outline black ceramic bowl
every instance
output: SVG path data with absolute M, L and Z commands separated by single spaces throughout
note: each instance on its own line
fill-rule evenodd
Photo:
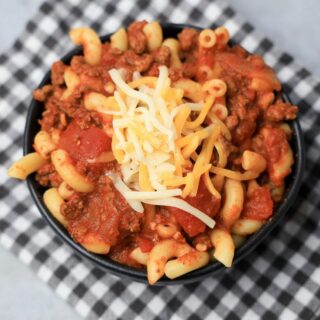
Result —
M 234 264 L 238 262 L 253 250 L 257 245 L 263 241 L 266 237 L 282 219 L 294 202 L 303 176 L 304 157 L 302 135 L 298 120 L 296 120 L 291 123 L 293 134 L 291 144 L 294 153 L 295 161 L 291 175 L 287 178 L 286 183 L 287 188 L 283 202 L 277 209 L 272 219 L 264 225 L 262 229 L 255 234 L 249 237 L 247 241 L 237 250 L 234 259 Z M 74 249 L 76 253 L 90 260 L 104 270 L 118 276 L 140 282 L 147 283 L 146 271 L 131 268 L 113 261 L 106 256 L 90 253 L 72 239 L 64 227 L 56 221 L 47 209 L 43 201 L 43 194 L 45 189 L 36 182 L 33 174 L 28 179 L 28 185 L 33 198 L 42 215 L 60 238 Z M 24 138 L 24 155 L 33 151 L 33 146 L 34 137 L 40 129 L 38 122 L 43 111 L 43 104 L 32 99 L 28 112 Z M 162 285 L 185 284 L 195 282 L 211 276 L 226 269 L 223 265 L 217 262 L 212 262 L 207 266 L 174 280 L 163 278 L 158 281 L 155 285 Z M 177 37 L 177 34 L 184 28 L 193 26 L 164 23 L 163 26 L 164 37 Z M 82 49 L 77 47 L 62 58 L 63 62 L 68 64 L 73 56 L 82 53 Z M 40 84 L 39 87 L 50 83 L 50 72 L 48 72 Z M 110 34 L 102 37 L 102 41 L 108 41 Z M 284 99 L 288 101 L 288 97 L 284 94 Z

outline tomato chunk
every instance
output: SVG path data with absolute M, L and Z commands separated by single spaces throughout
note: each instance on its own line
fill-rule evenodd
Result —
M 273 213 L 273 203 L 270 190 L 266 187 L 259 187 L 253 191 L 251 195 L 247 197 L 245 206 L 244 211 L 242 215 L 243 218 L 258 220 L 264 220 L 269 218 Z
M 61 135 L 59 142 L 59 148 L 63 149 L 68 152 L 73 159 L 77 161 L 83 161 L 94 158 L 98 156 L 103 152 L 110 151 L 111 149 L 111 139 L 100 129 L 94 126 L 92 126 L 87 129 L 83 130 L 74 121 L 69 124 L 67 128 Z
M 206 187 L 202 180 L 199 185 L 198 192 L 196 197 L 192 197 L 188 196 L 184 200 L 188 202 L 189 204 L 203 212 L 212 218 L 218 211 L 220 206 L 220 200 L 213 197 Z M 180 209 L 172 207 L 168 207 L 168 210 L 174 215 L 178 222 L 186 233 L 191 237 L 193 237 L 200 233 L 205 232 L 206 225 L 201 221 L 197 218 L 190 214 Z
M 148 238 L 143 236 L 138 236 L 137 239 L 138 244 L 142 252 L 150 252 L 154 246 L 152 241 Z

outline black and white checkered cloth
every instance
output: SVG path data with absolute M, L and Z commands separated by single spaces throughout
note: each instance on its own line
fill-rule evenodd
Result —
M 0 142 L 1 174 L 0 244 L 13 252 L 26 264 L 63 299 L 70 303 L 79 314 L 90 319 L 184 319 L 319 319 L 320 295 L 320 132 L 320 80 L 295 63 L 290 55 L 277 50 L 271 41 L 257 33 L 252 26 L 241 19 L 234 10 L 221 1 L 199 0 L 182 1 L 178 0 L 144 1 L 121 0 L 117 1 L 89 1 L 84 0 L 54 1 L 47 0 L 41 7 L 38 14 L 28 24 L 26 30 L 7 53 L 0 56 L 0 121 L 1 137 Z M 104 272 L 78 257 L 66 244 L 62 243 L 41 217 L 30 197 L 26 184 L 6 178 L 6 168 L 22 155 L 22 138 L 28 105 L 31 99 L 31 92 L 38 84 L 52 63 L 71 49 L 72 45 L 67 36 L 70 27 L 82 25 L 90 26 L 102 35 L 115 31 L 118 27 L 141 19 L 188 23 L 208 27 L 214 23 L 228 28 L 234 40 L 250 51 L 262 54 L 269 65 L 275 68 L 281 81 L 293 102 L 300 107 L 300 119 L 305 138 L 307 163 L 304 181 L 298 200 L 281 225 L 248 257 L 221 275 L 209 278 L 202 282 L 183 286 L 151 287 L 141 284 L 122 280 Z

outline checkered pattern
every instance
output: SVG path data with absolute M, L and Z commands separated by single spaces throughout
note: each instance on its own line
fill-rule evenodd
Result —
M 232 8 L 220 1 L 200 0 L 133 1 L 127 0 L 110 1 L 61 0 L 45 2 L 33 20 L 28 23 L 26 30 L 7 53 L 0 56 L 0 63 L 1 157 L 0 192 L 2 200 L 0 215 L 0 244 L 13 252 L 25 263 L 64 300 L 68 301 L 79 314 L 90 319 L 102 318 L 107 319 L 272 319 L 311 319 L 319 316 L 320 296 L 320 228 L 318 212 L 320 201 L 320 81 L 294 62 L 292 57 L 275 49 L 273 43 L 256 32 L 252 26 L 241 19 Z M 223 24 L 230 30 L 232 37 L 250 51 L 262 54 L 268 63 L 277 70 L 279 77 L 294 103 L 300 106 L 300 117 L 305 139 L 307 163 L 304 181 L 298 200 L 282 224 L 248 257 L 223 274 L 198 283 L 183 286 L 151 287 L 142 284 L 121 280 L 104 272 L 78 257 L 69 247 L 61 242 L 40 216 L 28 193 L 26 185 L 6 178 L 6 168 L 22 155 L 22 137 L 27 108 L 31 98 L 31 90 L 35 88 L 52 63 L 72 47 L 67 35 L 69 28 L 80 24 L 91 26 L 101 34 L 112 32 L 122 25 L 127 25 L 134 19 L 154 19 L 179 23 L 190 23 L 205 27 L 215 24 Z

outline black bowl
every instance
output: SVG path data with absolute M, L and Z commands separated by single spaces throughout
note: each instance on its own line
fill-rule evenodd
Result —
M 291 121 L 291 127 L 293 131 L 293 136 L 291 141 L 291 145 L 294 153 L 295 161 L 291 175 L 286 179 L 286 193 L 283 201 L 274 214 L 273 218 L 269 221 L 256 233 L 248 238 L 244 244 L 235 251 L 234 264 L 241 260 L 259 244 L 264 240 L 266 236 L 270 233 L 281 220 L 294 202 L 303 177 L 304 158 L 302 134 L 298 120 Z M 146 271 L 139 270 L 114 262 L 106 256 L 94 254 L 89 252 L 73 240 L 63 226 L 50 214 L 43 201 L 43 194 L 45 189 L 36 182 L 33 173 L 28 179 L 28 187 L 35 202 L 42 215 L 46 220 L 58 236 L 75 250 L 75 252 L 88 259 L 104 270 L 121 277 L 140 282 L 147 283 Z M 33 151 L 33 143 L 35 135 L 40 129 L 38 122 L 43 111 L 43 104 L 33 99 L 28 110 L 24 139 L 24 155 Z M 207 266 L 192 272 L 174 280 L 163 278 L 158 281 L 155 285 L 162 285 L 185 284 L 195 282 L 228 269 L 218 262 L 212 262 Z M 177 37 L 177 35 L 184 27 L 194 27 L 189 25 L 162 23 L 163 29 L 164 37 Z M 82 49 L 78 47 L 66 54 L 61 60 L 65 63 L 68 64 L 73 56 L 82 53 Z M 50 72 L 48 72 L 40 84 L 38 88 L 50 83 Z M 102 41 L 107 41 L 111 35 L 101 37 Z M 287 96 L 283 94 L 284 100 L 289 101 Z

